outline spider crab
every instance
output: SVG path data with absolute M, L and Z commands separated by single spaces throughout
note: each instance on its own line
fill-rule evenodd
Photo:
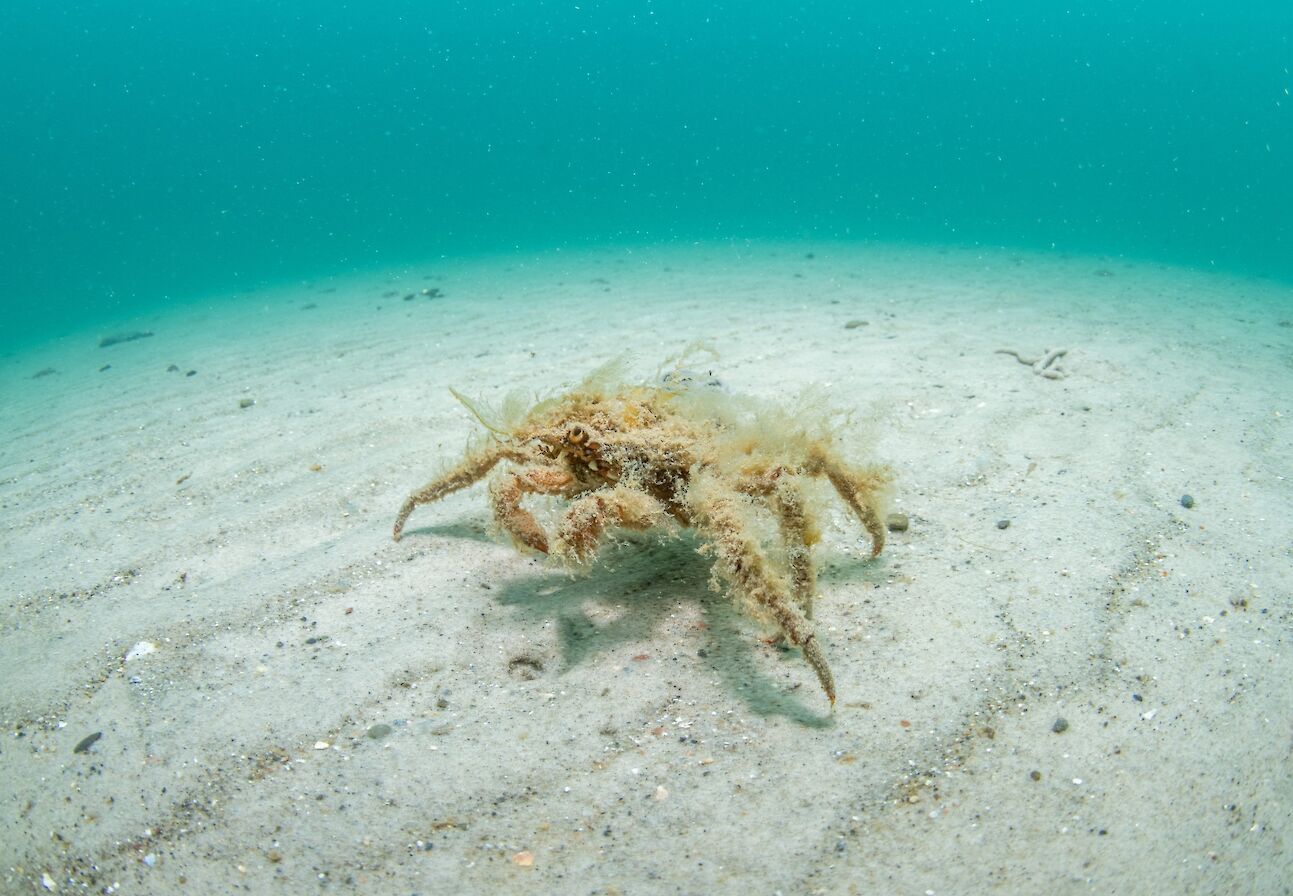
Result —
M 665 376 L 659 385 L 625 386 L 602 369 L 565 395 L 543 400 L 504 425 L 491 425 L 458 392 L 453 393 L 492 433 L 457 464 L 407 497 L 396 518 L 392 535 L 398 541 L 413 509 L 475 484 L 501 464 L 507 465 L 491 478 L 490 496 L 494 518 L 518 545 L 577 564 L 589 563 L 606 534 L 615 528 L 646 530 L 669 521 L 696 530 L 703 544 L 700 552 L 715 557 L 714 584 L 725 583 L 744 610 L 777 627 L 779 635 L 799 647 L 834 707 L 835 689 L 832 674 L 811 623 L 816 578 L 810 549 L 821 539 L 813 508 L 805 499 L 806 480 L 824 477 L 870 535 L 873 558 L 885 545 L 883 506 L 892 475 L 882 466 L 850 466 L 838 455 L 827 425 L 805 426 L 787 412 L 735 398 L 722 391 L 689 384 L 686 377 Z M 551 534 L 522 504 L 528 495 L 558 496 L 569 502 Z M 779 547 L 760 534 L 769 514 L 779 532 Z

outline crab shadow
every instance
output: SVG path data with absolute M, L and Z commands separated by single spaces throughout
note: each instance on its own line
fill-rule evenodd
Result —
M 497 539 L 491 532 L 488 526 L 484 523 L 461 522 L 452 524 L 431 525 L 420 526 L 416 528 L 407 528 L 404 532 L 404 537 L 415 536 L 434 536 L 438 538 L 474 541 L 484 543 L 496 543 Z
M 795 666 L 791 674 L 800 682 L 788 690 L 760 667 L 759 627 L 740 613 L 729 596 L 709 589 L 710 563 L 697 554 L 698 542 L 688 534 L 666 539 L 636 538 L 630 543 L 607 546 L 591 570 L 573 576 L 559 569 L 511 581 L 496 594 L 499 603 L 514 608 L 520 620 L 537 623 L 556 622 L 563 668 L 572 668 L 592 657 L 658 637 L 658 630 L 682 603 L 697 607 L 703 624 L 687 630 L 696 639 L 679 645 L 718 675 L 724 687 L 760 716 L 778 716 L 808 727 L 825 728 L 834 725 L 834 715 L 813 705 L 826 702 L 799 649 L 774 649 L 777 662 Z

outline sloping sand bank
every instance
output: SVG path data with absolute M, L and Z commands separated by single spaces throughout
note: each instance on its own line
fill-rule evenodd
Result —
M 0 720 L 0 879 L 4 892 L 254 893 L 654 893 L 1285 892 L 1293 834 L 1293 653 L 1290 649 L 1293 290 L 1272 284 L 1100 259 L 893 248 L 759 244 L 490 259 L 317 284 L 122 322 L 121 332 L 154 334 L 101 347 L 98 331 L 0 359 Z M 694 338 L 720 350 L 711 367 L 729 390 L 777 399 L 816 385 L 858 416 L 862 459 L 885 459 L 898 473 L 895 507 L 911 519 L 878 560 L 838 503 L 822 547 L 817 622 L 841 698 L 833 715 L 799 652 L 778 650 L 708 584 L 708 565 L 689 538 L 626 538 L 588 576 L 571 578 L 491 535 L 483 484 L 418 512 L 398 545 L 389 527 L 404 496 L 458 456 L 477 426 L 445 387 L 493 402 L 516 387 L 551 393 L 626 350 L 643 378 Z M 1047 348 L 1068 352 L 1034 371 Z

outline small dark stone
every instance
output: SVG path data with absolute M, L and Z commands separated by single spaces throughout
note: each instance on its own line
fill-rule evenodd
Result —
M 708 658 L 708 652 L 705 648 L 701 648 L 697 650 L 697 655 L 702 658 Z
M 103 348 L 154 336 L 152 331 L 135 331 L 110 335 L 102 338 L 99 342 L 99 347 Z
M 902 513 L 891 513 L 886 518 L 886 526 L 890 531 L 901 532 L 907 531 L 909 527 L 909 519 L 907 515 Z
M 1040 781 L 1042 777 L 1040 771 L 1035 770 L 1031 771 L 1029 776 L 1031 780 L 1036 781 Z
M 198 373 L 195 369 L 191 369 L 185 373 L 185 377 L 190 377 L 194 376 Z
M 1057 734 L 1065 732 L 1068 728 L 1069 724 L 1066 719 L 1061 717 L 1056 719 L 1052 726 L 1052 731 Z
M 416 297 L 414 293 L 410 293 L 403 296 L 403 301 L 412 301 Z
M 74 754 L 80 754 L 88 752 L 93 745 L 102 737 L 102 732 L 95 732 L 85 737 L 75 745 L 73 750 Z
M 1001 519 L 996 522 L 996 527 L 1001 530 L 1005 530 L 1011 525 L 1011 521 L 1008 519 Z
M 1180 497 L 1179 501 L 1181 506 L 1187 509 L 1194 508 L 1195 500 L 1190 494 L 1185 494 Z
M 167 372 L 179 372 L 180 368 L 176 365 L 172 363 L 167 367 Z
M 854 319 L 849 321 L 844 325 L 846 329 L 855 329 L 860 327 L 869 326 L 869 321 L 858 319 Z
M 239 400 L 239 409 L 247 409 L 255 405 L 255 400 L 248 398 L 244 398 Z
M 98 372 L 105 372 L 111 368 L 111 364 L 106 364 L 100 367 Z
M 372 725 L 365 734 L 368 738 L 376 740 L 386 737 L 392 733 L 392 729 L 389 725 L 383 724 Z
M 1136 702 L 1142 702 L 1143 700 L 1142 696 L 1137 693 L 1132 693 L 1132 699 Z

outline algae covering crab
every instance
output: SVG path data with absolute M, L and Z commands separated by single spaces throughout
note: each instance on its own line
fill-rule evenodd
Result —
M 853 465 L 843 460 L 829 417 L 807 413 L 809 419 L 696 382 L 676 369 L 653 385 L 625 385 L 610 365 L 593 374 L 569 392 L 505 414 L 507 422 L 491 422 L 454 392 L 491 433 L 458 463 L 406 498 L 392 529 L 397 542 L 413 509 L 468 487 L 493 472 L 489 490 L 494 519 L 518 545 L 575 564 L 588 564 L 607 535 L 615 529 L 644 530 L 667 524 L 695 530 L 703 553 L 714 558 L 714 585 L 725 584 L 744 611 L 770 624 L 802 652 L 833 706 L 836 697 L 832 673 L 811 623 L 816 586 L 812 549 L 822 536 L 811 496 L 813 480 L 826 480 L 869 534 L 874 558 L 885 545 L 884 505 L 891 475 L 883 465 Z M 550 532 L 524 504 L 531 495 L 555 496 L 567 502 Z

